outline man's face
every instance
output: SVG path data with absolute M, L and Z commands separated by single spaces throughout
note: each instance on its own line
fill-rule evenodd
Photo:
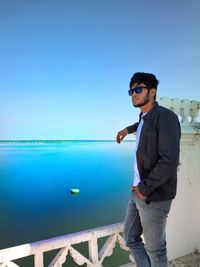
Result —
M 147 86 L 143 83 L 134 83 L 132 87 L 131 88 L 131 89 L 135 89 L 137 87 L 143 87 L 142 89 L 142 92 L 141 93 L 137 93 L 134 91 L 132 95 L 132 102 L 135 108 L 136 107 L 141 107 L 148 103 L 150 100 L 150 96 L 149 92 L 151 91 L 147 90 L 149 89 L 143 88 Z

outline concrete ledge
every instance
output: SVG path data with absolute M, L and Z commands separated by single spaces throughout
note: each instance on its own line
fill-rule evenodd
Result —
M 169 262 L 169 267 L 200 267 L 200 254 L 199 252 L 195 252 L 190 254 L 189 254 L 185 256 L 178 258 Z

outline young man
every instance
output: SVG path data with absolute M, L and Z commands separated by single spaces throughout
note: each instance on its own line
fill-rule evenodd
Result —
M 177 180 L 177 168 L 179 161 L 179 150 L 181 130 L 178 118 L 174 112 L 160 106 L 155 102 L 158 82 L 155 75 L 147 73 L 136 73 L 131 77 L 129 95 L 132 97 L 133 107 L 139 107 L 141 111 L 139 121 L 133 125 L 126 128 L 118 132 L 116 139 L 119 144 L 126 135 L 131 133 L 136 132 L 136 154 L 134 166 L 134 176 L 132 189 L 130 199 L 128 204 L 124 228 L 124 239 L 132 254 L 138 267 L 168 267 L 165 230 L 167 217 L 170 210 L 171 204 L 176 194 Z M 144 237 L 145 246 L 141 237 L 142 233 Z

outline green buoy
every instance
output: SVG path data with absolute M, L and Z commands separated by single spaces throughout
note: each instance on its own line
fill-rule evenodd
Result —
M 80 192 L 80 190 L 75 188 L 70 190 L 71 194 L 79 194 Z

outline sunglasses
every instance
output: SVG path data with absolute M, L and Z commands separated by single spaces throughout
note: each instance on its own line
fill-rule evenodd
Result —
M 135 91 L 136 94 L 140 94 L 142 92 L 143 88 L 145 88 L 149 90 L 149 88 L 144 86 L 139 86 L 137 87 L 133 88 L 135 89 L 129 89 L 128 92 L 129 96 L 132 96 Z

